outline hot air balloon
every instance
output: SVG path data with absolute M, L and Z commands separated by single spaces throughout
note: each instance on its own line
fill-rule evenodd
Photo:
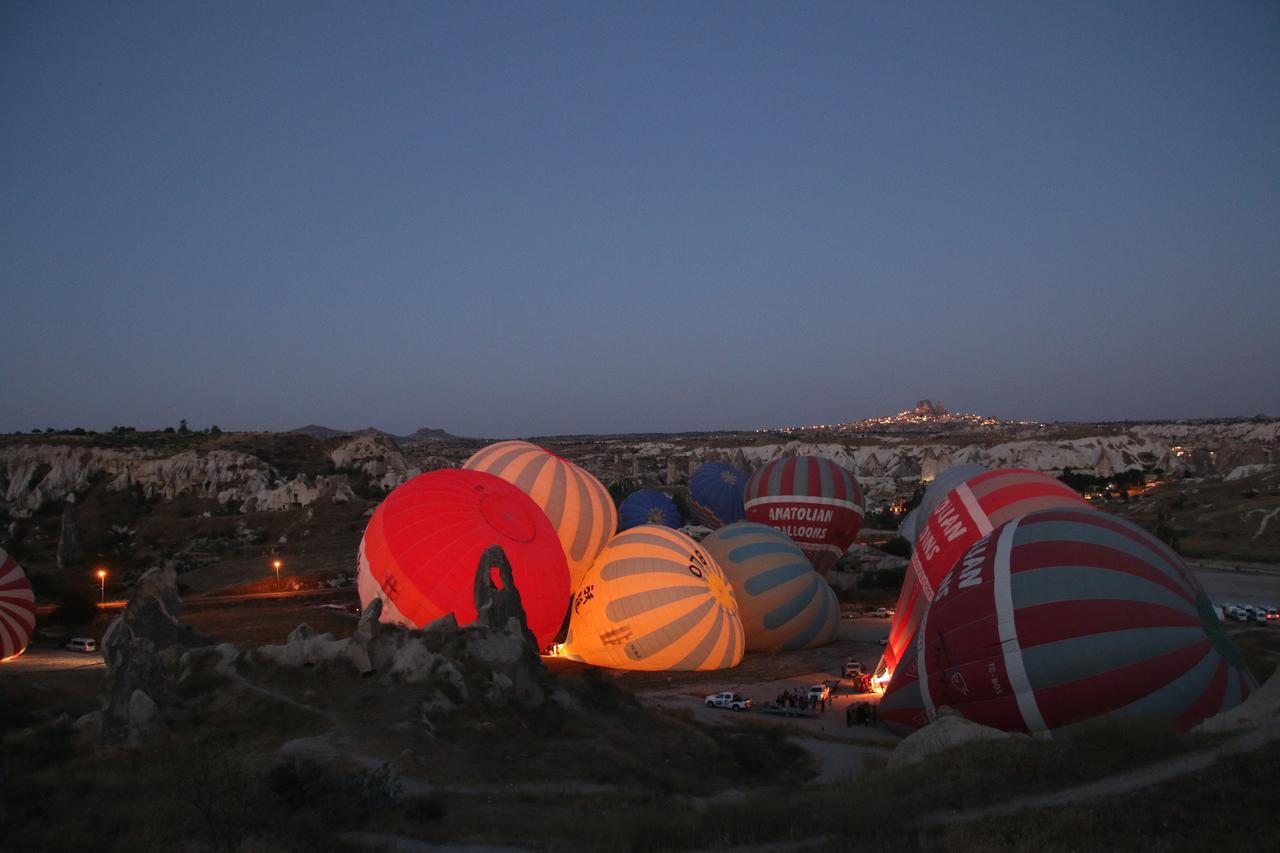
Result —
M 778 528 L 799 545 L 816 569 L 824 575 L 853 542 L 863 523 L 864 514 L 861 490 L 852 474 L 834 462 L 821 457 L 801 456 L 776 460 L 767 464 L 753 474 L 746 489 L 746 519 Z
M 834 592 L 825 579 L 815 571 L 799 546 L 774 527 L 750 522 L 738 522 L 713 532 L 699 543 L 721 568 L 732 584 L 746 638 L 746 649 L 754 651 L 790 650 L 824 645 L 835 638 L 840 618 L 839 605 Z
M 690 537 L 664 526 L 646 525 L 621 532 L 612 539 L 586 575 L 573 600 L 568 634 L 561 653 L 570 658 L 595 665 L 633 670 L 713 670 L 736 666 L 741 660 L 746 645 L 731 584 L 712 558 Z
M 913 511 L 915 522 L 909 530 L 900 530 L 901 535 L 913 545 L 922 529 L 926 520 L 930 518 L 938 503 L 960 484 L 987 471 L 986 467 L 976 464 L 962 464 L 945 469 L 927 485 L 920 502 Z M 906 528 L 906 518 L 902 526 Z
M 521 441 L 503 441 L 485 447 L 468 458 L 462 468 L 487 472 L 514 484 L 532 498 L 544 512 L 557 532 L 569 566 L 571 588 L 576 589 L 580 580 L 617 527 L 617 512 L 609 492 L 594 476 L 571 462 L 530 443 Z
M 882 680 L 892 671 L 919 622 L 924 609 L 933 598 L 938 583 L 970 545 L 998 525 L 1034 510 L 1064 506 L 1088 507 L 1083 498 L 1066 484 L 1045 474 L 1025 469 L 999 469 L 994 471 L 981 470 L 973 476 L 953 484 L 951 489 L 937 499 L 931 514 L 917 525 L 919 531 L 890 629 L 888 642 L 876 676 Z
M 619 530 L 626 530 L 644 524 L 656 524 L 678 529 L 682 523 L 679 511 L 671 499 L 665 494 L 656 490 L 644 489 L 633 492 L 624 499 L 619 509 Z
M 712 529 L 744 519 L 744 491 L 749 475 L 734 466 L 718 462 L 708 462 L 700 466 L 690 478 L 689 493 L 690 510 L 699 523 Z
M 943 580 L 880 705 L 879 716 L 901 731 L 920 727 L 947 705 L 973 721 L 1009 731 L 1048 732 L 1099 717 L 1137 717 L 1162 720 L 1182 730 L 1240 703 L 1257 685 L 1238 653 L 1223 632 L 1213 607 L 1185 563 L 1165 544 L 1127 520 L 1085 508 L 1059 508 L 1033 512 L 1002 525 L 974 543 Z
M 451 611 L 462 626 L 475 620 L 474 578 L 481 555 L 490 545 L 501 545 L 511 564 L 529 628 L 543 648 L 551 643 L 563 623 L 569 594 L 568 570 L 558 537 L 544 513 L 525 493 L 498 477 L 479 471 L 443 469 L 416 476 L 391 492 L 375 510 L 360 545 L 357 584 L 362 606 L 379 597 L 383 601 L 382 620 L 420 628 Z
M 35 624 L 35 603 L 31 585 L 21 567 L 13 557 L 0 548 L 0 661 L 15 657 L 24 651 L 33 633 Z

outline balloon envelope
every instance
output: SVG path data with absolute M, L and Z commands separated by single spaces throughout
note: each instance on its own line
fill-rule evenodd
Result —
M 679 532 L 663 526 L 645 525 L 616 534 L 588 572 L 574 598 L 568 635 L 563 646 L 564 656 L 594 665 L 635 670 L 712 670 L 737 666 L 746 645 L 731 584 L 718 566 L 696 542 Z
M 17 561 L 4 550 L 0 548 L 0 661 L 19 655 L 27 646 L 34 630 L 35 622 L 35 602 L 31 584 Z
M 880 705 L 880 717 L 901 730 L 921 727 L 945 705 L 980 723 L 1010 731 L 1045 732 L 1099 717 L 1138 717 L 1161 720 L 1183 730 L 1240 703 L 1257 685 L 1221 627 L 1214 608 L 1183 561 L 1166 545 L 1128 521 L 1083 507 L 1040 510 L 1010 521 L 977 541 L 943 580 Z
M 816 569 L 824 575 L 854 541 L 863 523 L 862 493 L 854 476 L 836 463 L 822 457 L 801 456 L 779 459 L 767 464 L 753 474 L 746 488 L 746 519 L 778 528 L 799 545 Z
M 948 468 L 937 475 L 926 487 L 920 502 L 913 512 L 915 513 L 915 524 L 910 531 L 910 536 L 903 534 L 913 546 L 926 521 L 931 516 L 937 505 L 953 491 L 955 487 L 987 471 L 986 467 L 976 464 L 963 464 Z
M 1087 508 L 1088 504 L 1078 493 L 1060 481 L 1042 473 L 1025 469 L 1001 469 L 990 471 L 979 469 L 975 475 L 955 484 L 935 502 L 934 509 L 927 519 L 916 522 L 919 532 L 904 579 L 881 666 L 885 671 L 892 671 L 915 630 L 939 582 L 972 544 L 995 527 L 1024 514 L 1041 509 L 1066 506 Z
M 530 443 L 522 441 L 503 441 L 487 446 L 474 454 L 463 464 L 464 469 L 483 471 L 502 478 L 529 495 L 547 516 L 560 539 L 569 568 L 571 585 L 573 589 L 617 528 L 617 512 L 612 498 L 605 487 L 591 474 L 573 463 Z
M 835 638 L 840 618 L 839 605 L 834 592 L 825 579 L 815 571 L 802 550 L 782 532 L 769 526 L 750 522 L 739 522 L 714 531 L 699 543 L 723 570 L 733 587 L 749 650 L 789 650 L 824 645 Z
M 363 607 L 376 598 L 383 600 L 382 620 L 420 628 L 452 611 L 460 625 L 467 625 L 477 617 L 474 602 L 475 576 L 480 557 L 490 545 L 501 545 L 511 565 L 529 628 L 543 648 L 551 643 L 562 625 L 569 596 L 568 568 L 557 535 L 541 509 L 522 491 L 498 477 L 478 471 L 443 469 L 416 476 L 392 491 L 375 510 L 360 545 L 357 586 Z
M 689 495 L 690 510 L 700 524 L 712 529 L 741 520 L 744 516 L 744 492 L 749 475 L 734 466 L 718 462 L 708 462 L 700 466 L 690 478 Z
M 620 530 L 625 530 L 645 524 L 656 524 L 678 529 L 683 523 L 678 509 L 669 496 L 657 490 L 643 489 L 632 493 L 625 498 L 618 510 Z

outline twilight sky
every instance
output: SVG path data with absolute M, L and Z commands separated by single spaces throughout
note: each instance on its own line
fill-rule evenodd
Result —
M 1273 3 L 572 3 L 74 2 L 11 0 L 0 5 L 0 314 L 5 332 L 0 429 L 219 424 L 223 429 L 374 425 L 399 433 L 427 425 L 476 436 L 735 428 L 828 422 L 897 412 L 928 396 L 955 409 L 1023 419 L 1104 419 L 1280 414 L 1280 5 Z

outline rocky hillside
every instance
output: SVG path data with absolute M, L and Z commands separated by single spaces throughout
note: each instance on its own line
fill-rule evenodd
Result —
M 99 435 L 50 434 L 0 437 L 0 542 L 20 557 L 37 584 L 48 583 L 46 598 L 57 594 L 63 577 L 85 579 L 94 567 L 106 566 L 114 583 L 130 579 L 156 563 L 174 563 L 186 583 L 216 588 L 258 577 L 268 557 L 283 557 L 294 571 L 346 571 L 370 509 L 391 489 L 420 472 L 460 464 L 479 444 L 465 441 L 440 441 L 402 447 L 386 434 L 339 435 L 325 440 L 298 433 L 152 433 L 118 432 Z
M 0 544 L 23 560 L 46 599 L 57 594 L 62 577 L 91 585 L 91 568 L 107 567 L 113 583 L 126 582 L 152 565 L 171 562 L 190 589 L 214 590 L 259 579 L 271 559 L 282 558 L 291 572 L 348 572 L 368 515 L 386 493 L 419 472 L 458 465 L 485 442 L 461 439 L 402 441 L 379 431 L 318 437 L 305 433 L 141 433 L 121 431 L 105 434 L 52 434 L 0 436 Z M 749 470 L 789 454 L 825 455 L 854 472 L 864 487 L 868 508 L 884 507 L 911 495 L 918 485 L 951 465 L 1020 466 L 1058 475 L 1065 470 L 1105 478 L 1132 470 L 1165 482 L 1152 495 L 1177 492 L 1181 504 L 1167 508 L 1198 551 L 1269 555 L 1280 524 L 1274 516 L 1280 421 L 1259 419 L 1247 421 L 1038 426 L 1030 437 L 1021 426 L 920 435 L 891 430 L 853 435 L 816 432 L 541 438 L 534 440 L 589 469 L 619 494 L 639 486 L 664 486 L 680 496 L 696 466 L 716 458 Z M 1149 504 L 1142 522 L 1157 525 L 1160 512 Z M 1226 547 L 1247 533 L 1250 548 Z M 1216 496 L 1211 502 L 1190 491 L 1198 487 Z M 951 417 L 931 411 L 911 417 Z M 1213 532 L 1195 534 L 1196 524 Z

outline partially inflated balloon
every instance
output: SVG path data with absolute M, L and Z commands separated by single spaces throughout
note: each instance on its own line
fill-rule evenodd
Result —
M 789 650 L 824 645 L 834 639 L 839 626 L 839 605 L 831 586 L 813 568 L 800 548 L 783 533 L 770 526 L 748 522 L 738 522 L 713 532 L 699 543 L 722 569 L 732 584 L 746 636 L 747 649 L 753 651 Z
M 471 456 L 462 467 L 492 474 L 512 483 L 532 498 L 547 516 L 561 541 L 569 568 L 571 587 L 576 589 L 581 578 L 617 528 L 617 511 L 608 490 L 592 475 L 573 463 L 530 443 L 521 441 L 504 441 L 487 446 Z
M 649 489 L 634 491 L 624 499 L 619 509 L 619 530 L 625 530 L 645 524 L 657 524 L 677 529 L 681 526 L 681 517 L 678 509 L 670 497 L 660 491 Z
M 747 520 L 778 528 L 799 545 L 816 569 L 824 575 L 850 547 L 862 526 L 864 514 L 861 489 L 852 474 L 837 464 L 822 457 L 800 456 L 776 460 L 767 464 L 753 474 L 747 486 L 745 503 Z
M 1237 651 L 1222 631 L 1216 612 L 1189 569 L 1167 545 L 1126 520 L 1084 508 L 1062 508 L 1034 512 L 1011 521 L 978 540 L 944 578 L 881 703 L 879 716 L 901 731 L 925 725 L 945 705 L 975 722 L 1009 731 L 1046 732 L 1099 717 L 1156 719 L 1184 730 L 1241 702 L 1257 686 Z
M 1071 488 L 1053 477 L 1026 469 L 1002 469 L 987 471 L 979 469 L 973 476 L 952 484 L 952 488 L 940 497 L 928 518 L 917 523 L 919 531 L 890 629 L 888 641 L 878 672 L 892 672 L 912 635 L 939 582 L 970 545 L 999 525 L 1032 511 L 1063 506 L 1088 507 L 1083 498 Z
M 905 518 L 900 534 L 910 542 L 913 546 L 924 525 L 940 502 L 949 495 L 954 488 L 962 483 L 987 471 L 986 467 L 976 464 L 963 464 L 950 467 L 938 474 L 926 487 L 919 504 L 908 517 L 915 519 L 909 527 Z
M 31 584 L 17 561 L 0 548 L 0 661 L 19 655 L 26 647 L 33 633 L 35 624 L 35 603 Z
M 363 606 L 378 598 L 383 601 L 382 620 L 420 628 L 452 611 L 461 626 L 471 623 L 477 617 L 474 604 L 475 576 L 481 555 L 490 545 L 501 545 L 510 563 L 529 627 L 542 646 L 549 645 L 562 625 L 569 593 L 568 569 L 557 535 L 542 511 L 525 493 L 498 477 L 478 471 L 444 469 L 419 475 L 395 489 L 375 510 L 360 545 L 357 587 Z
M 599 666 L 636 670 L 713 670 L 736 666 L 742 658 L 745 642 L 732 587 L 722 571 L 698 544 L 684 534 L 663 526 L 647 525 L 620 532 L 609 543 L 588 572 L 574 598 L 569 629 L 562 651 L 566 657 Z
M 749 476 L 734 466 L 717 462 L 709 462 L 700 466 L 690 478 L 689 493 L 689 503 L 691 511 L 699 523 L 712 529 L 741 520 L 745 516 L 744 492 Z

